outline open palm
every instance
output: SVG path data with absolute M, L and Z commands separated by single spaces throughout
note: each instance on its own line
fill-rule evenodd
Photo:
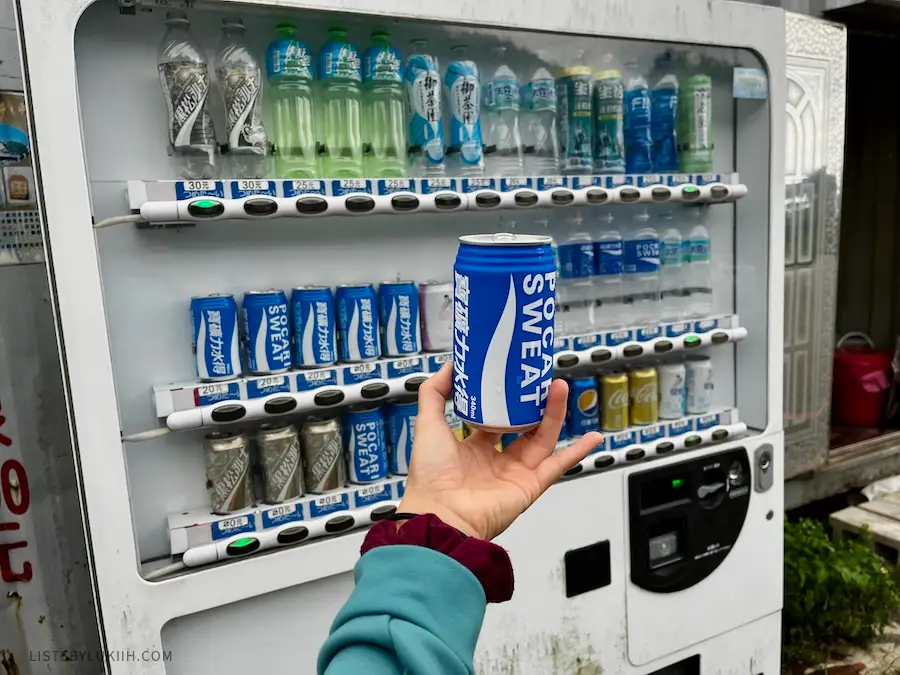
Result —
M 562 379 L 554 381 L 549 390 L 545 414 L 539 427 L 523 435 L 501 453 L 494 448 L 501 435 L 479 430 L 463 441 L 458 441 L 444 417 L 445 402 L 452 388 L 452 365 L 446 364 L 419 389 L 419 408 L 408 484 L 399 511 L 410 513 L 434 513 L 446 523 L 471 536 L 489 540 L 501 533 L 567 470 L 590 453 L 603 440 L 599 433 L 592 431 L 557 453 L 553 454 L 565 418 L 568 387 Z

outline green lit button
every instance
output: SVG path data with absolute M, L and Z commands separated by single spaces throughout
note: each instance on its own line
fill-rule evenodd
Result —
M 697 347 L 701 345 L 701 337 L 694 335 L 689 336 L 685 337 L 683 343 L 685 348 L 688 349 Z
M 202 218 L 219 216 L 223 214 L 225 209 L 224 204 L 218 200 L 210 199 L 199 199 L 193 201 L 188 204 L 188 213 L 195 217 Z
M 684 479 L 676 478 L 677 479 L 672 479 L 671 484 L 672 488 L 676 489 L 682 487 L 684 484 Z
M 689 448 L 694 447 L 702 443 L 702 439 L 700 436 L 692 435 L 685 438 L 684 445 Z
M 228 544 L 226 548 L 226 553 L 231 556 L 244 555 L 255 551 L 260 547 L 260 543 L 258 539 L 254 537 L 242 537 Z
M 700 196 L 700 190 L 696 187 L 691 185 L 687 185 L 682 188 L 682 194 L 683 198 L 690 200 L 695 199 Z

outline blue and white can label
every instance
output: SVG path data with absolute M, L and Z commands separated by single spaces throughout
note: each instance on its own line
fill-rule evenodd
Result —
M 213 295 L 192 298 L 190 305 L 192 325 L 192 339 L 197 375 L 200 379 L 208 381 L 225 380 L 236 378 L 242 373 L 239 346 L 238 315 L 236 301 L 232 295 Z
M 283 291 L 271 290 L 259 292 L 247 292 L 244 297 L 242 311 L 248 366 L 251 372 L 257 374 L 269 374 L 283 372 L 291 367 L 289 307 Z
M 339 338 L 339 355 L 342 362 L 358 362 L 377 359 L 380 355 L 378 320 L 376 294 L 371 284 L 338 286 L 336 298 Z
M 503 431 L 526 430 L 538 424 L 543 415 L 553 370 L 555 297 L 557 275 L 550 237 L 500 233 L 461 237 L 454 268 L 454 404 L 457 415 L 472 427 Z
M 480 115 L 481 93 L 480 72 L 474 61 L 457 60 L 450 63 L 444 79 L 444 84 L 450 112 L 450 135 L 449 144 L 454 151 L 459 152 L 462 164 L 466 166 L 481 166 L 483 162 L 483 145 Z
M 390 473 L 397 475 L 408 475 L 415 434 L 415 427 L 418 411 L 418 405 L 416 401 L 401 403 L 397 403 L 386 406 L 385 410 L 390 449 Z
M 379 287 L 378 292 L 383 354 L 390 357 L 405 356 L 419 353 L 421 349 L 421 331 L 419 317 L 419 305 L 418 288 L 414 282 L 384 282 Z
M 293 355 L 293 366 L 303 368 L 309 368 L 330 365 L 337 361 L 335 338 L 335 324 L 334 297 L 330 287 L 320 286 L 305 286 L 293 289 L 291 297 L 291 312 L 294 332 Z
M 388 452 L 384 419 L 381 408 L 373 407 L 350 408 L 344 416 L 344 434 L 349 463 L 349 471 L 351 483 L 366 484 L 387 478 L 389 474 Z
M 441 100 L 441 81 L 437 66 L 437 62 L 432 56 L 421 54 L 410 56 L 407 62 L 404 77 L 406 84 L 408 105 L 410 114 L 409 123 L 409 144 L 413 147 L 421 148 L 427 163 L 437 165 L 444 164 L 443 126 Z

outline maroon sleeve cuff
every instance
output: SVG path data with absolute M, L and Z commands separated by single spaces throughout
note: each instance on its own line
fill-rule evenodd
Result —
M 378 546 L 396 544 L 422 546 L 445 554 L 458 562 L 474 574 L 483 587 L 488 603 L 505 602 L 512 597 L 514 586 L 514 576 L 510 559 L 506 550 L 491 542 L 467 536 L 443 522 L 435 514 L 423 514 L 409 519 L 399 529 L 395 521 L 382 521 L 375 524 L 369 531 L 361 548 L 361 555 Z

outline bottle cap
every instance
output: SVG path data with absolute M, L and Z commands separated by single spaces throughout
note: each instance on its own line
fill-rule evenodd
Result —
M 191 25 L 184 11 L 178 10 L 169 10 L 166 15 L 166 25 L 178 24 Z

